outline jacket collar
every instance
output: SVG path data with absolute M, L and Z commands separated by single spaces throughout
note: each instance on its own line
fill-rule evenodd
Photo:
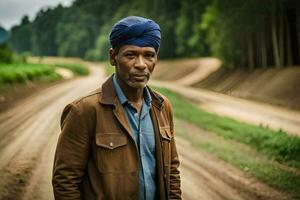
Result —
M 102 104 L 111 105 L 115 105 L 115 101 L 118 99 L 117 96 L 113 83 L 113 77 L 112 75 L 103 83 L 102 88 L 102 95 L 99 96 L 99 102 Z M 156 107 L 160 110 L 162 109 L 164 99 L 158 94 L 152 90 L 149 86 L 146 86 L 152 98 L 152 105 Z

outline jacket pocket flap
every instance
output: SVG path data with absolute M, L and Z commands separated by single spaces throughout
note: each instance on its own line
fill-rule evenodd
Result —
M 170 127 L 162 127 L 161 129 L 160 127 L 160 132 L 163 139 L 166 139 L 170 141 L 172 137 L 172 136 L 171 132 Z
M 125 145 L 127 144 L 127 137 L 123 135 L 113 134 L 105 134 L 100 133 L 96 134 L 96 144 L 99 146 L 110 149 L 114 149 Z

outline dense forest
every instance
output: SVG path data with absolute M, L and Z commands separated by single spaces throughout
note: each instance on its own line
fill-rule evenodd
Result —
M 54 8 L 41 9 L 32 21 L 25 15 L 19 25 L 12 28 L 9 43 L 13 49 L 19 53 L 43 56 L 75 56 L 90 60 L 103 60 L 107 58 L 107 51 L 109 47 L 108 36 L 112 25 L 123 17 L 131 15 L 138 15 L 154 19 L 160 24 L 162 31 L 162 42 L 159 54 L 160 58 L 215 56 L 222 59 L 225 67 L 232 68 L 251 68 L 282 67 L 300 64 L 300 0 L 184 0 L 112 0 L 108 1 L 100 0 L 75 0 L 70 8 L 59 5 Z

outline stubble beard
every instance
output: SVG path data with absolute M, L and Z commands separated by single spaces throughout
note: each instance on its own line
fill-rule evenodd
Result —
M 128 85 L 129 86 L 133 88 L 139 89 L 143 89 L 147 84 L 149 80 L 150 76 L 150 73 L 147 73 L 147 75 L 145 75 L 145 80 L 140 82 L 136 81 L 135 82 L 131 76 L 131 74 L 127 74 L 126 78 L 126 82 Z

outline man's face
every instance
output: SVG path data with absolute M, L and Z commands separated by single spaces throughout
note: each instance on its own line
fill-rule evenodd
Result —
M 119 50 L 117 54 L 111 48 L 110 53 L 110 60 L 112 64 L 116 66 L 116 74 L 121 85 L 125 84 L 130 87 L 138 89 L 140 88 L 144 88 L 148 81 L 152 73 L 157 62 L 157 53 L 153 47 L 142 47 L 131 45 L 123 45 Z

